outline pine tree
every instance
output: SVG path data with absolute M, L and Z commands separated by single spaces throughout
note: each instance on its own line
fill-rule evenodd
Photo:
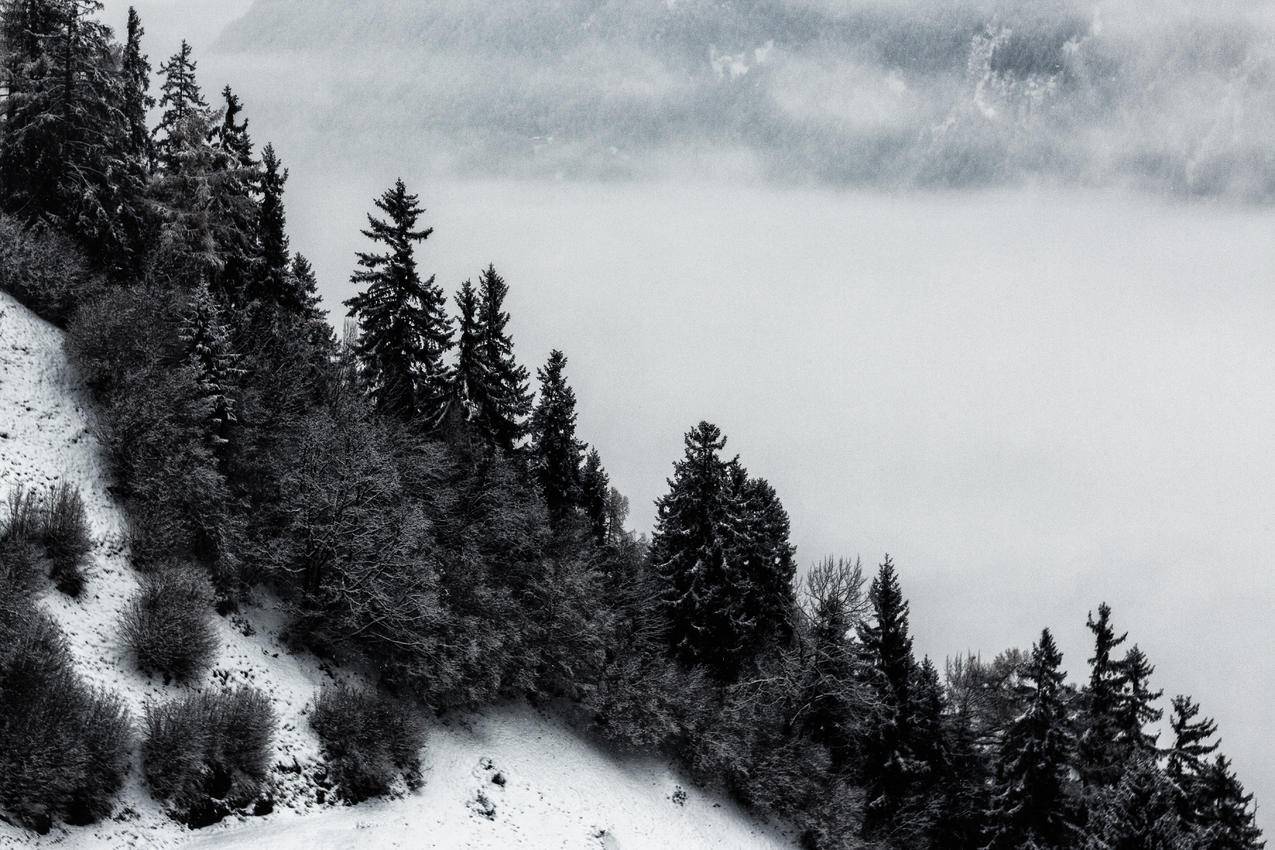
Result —
M 1091 786 L 1110 786 L 1118 781 L 1127 754 L 1118 746 L 1117 739 L 1121 721 L 1122 694 L 1127 683 L 1121 663 L 1111 655 L 1126 640 L 1127 634 L 1117 636 L 1111 622 L 1111 609 L 1105 602 L 1099 606 L 1097 620 L 1090 614 L 1086 624 L 1095 637 L 1094 655 L 1089 659 L 1090 681 L 1084 693 L 1084 705 L 1077 751 L 1078 768 L 1085 783 Z
M 893 562 L 887 554 L 870 588 L 871 621 L 859 624 L 861 650 L 870 667 L 870 682 L 875 690 L 878 710 L 865 737 L 863 759 L 863 778 L 867 803 L 864 821 L 865 834 L 875 834 L 889 826 L 906 800 L 914 774 L 911 721 L 912 707 L 912 683 L 916 664 L 909 632 L 909 604 L 903 596 Z
M 795 548 L 789 541 L 790 520 L 774 488 L 764 479 L 750 477 L 737 458 L 730 463 L 734 500 L 740 512 L 736 526 L 735 542 L 729 554 L 732 561 L 744 572 L 748 586 L 746 616 L 754 622 L 754 642 L 774 641 L 786 642 L 793 634 L 792 616 L 795 608 L 793 584 L 796 571 Z
M 479 367 L 476 371 L 482 381 L 471 389 L 479 423 L 494 445 L 511 452 L 526 432 L 525 419 L 530 411 L 532 402 L 527 370 L 516 363 L 513 353 L 513 342 L 506 328 L 511 316 L 502 308 L 509 289 L 503 278 L 490 266 L 480 275 L 479 286 L 478 323 L 479 337 L 477 349 Z
M 567 363 L 565 355 L 560 350 L 553 350 L 544 368 L 537 371 L 540 388 L 536 406 L 530 421 L 532 464 L 553 523 L 559 523 L 581 503 L 581 470 L 584 445 L 576 438 L 576 398 L 563 373 Z
M 1207 766 L 1206 758 L 1216 751 L 1219 745 L 1214 739 L 1217 733 L 1216 723 L 1210 718 L 1197 719 L 1201 710 L 1199 705 L 1186 696 L 1180 695 L 1172 700 L 1171 730 L 1175 739 L 1167 754 L 1166 771 L 1168 778 L 1175 786 L 1178 796 L 1180 812 L 1185 822 L 1192 825 L 1198 822 L 1197 810 L 1201 778 Z
M 135 8 L 130 6 L 128 12 L 127 37 L 122 65 L 124 92 L 122 109 L 127 126 L 127 136 L 131 154 L 144 164 L 147 172 L 154 169 L 156 161 L 154 142 L 148 124 L 148 112 L 155 104 L 155 98 L 150 94 L 151 66 L 148 58 L 142 51 L 141 40 L 145 32 Z
M 309 321 L 324 326 L 326 336 L 331 337 L 331 329 L 327 326 L 326 313 L 321 307 L 321 298 L 318 292 L 318 281 L 312 265 L 304 255 L 297 253 L 293 257 L 289 268 L 287 286 L 287 294 L 283 304 L 285 310 L 300 316 Z
M 205 434 L 210 444 L 217 448 L 226 444 L 232 427 L 236 421 L 233 387 L 235 368 L 226 330 L 219 308 L 206 285 L 200 285 L 194 290 L 188 310 L 180 329 L 180 337 L 187 355 L 187 361 L 197 378 L 200 403 L 205 412 Z
M 283 202 L 283 192 L 289 173 L 281 164 L 272 145 L 267 143 L 262 153 L 260 182 L 261 196 L 257 229 L 260 255 L 255 282 L 250 294 L 250 300 L 258 300 L 298 314 L 306 308 L 305 297 L 295 285 L 300 279 L 290 276 L 291 257 L 286 226 L 286 215 Z
M 667 638 L 676 657 L 686 664 L 703 664 L 724 680 L 734 677 L 747 657 L 754 624 L 743 615 L 744 577 L 737 572 L 726 556 L 732 546 L 737 508 L 733 501 L 728 463 L 720 456 L 726 442 L 717 426 L 703 421 L 684 436 L 685 456 L 675 464 L 668 493 L 657 500 L 657 522 L 651 546 L 651 564 L 660 586 L 658 602 L 668 627 Z
M 260 296 L 253 288 L 263 275 L 259 230 L 263 222 L 261 208 L 257 200 L 262 177 L 259 164 L 253 157 L 247 119 L 238 120 L 243 107 L 239 99 L 227 85 L 222 91 L 223 105 L 221 119 L 210 132 L 208 140 L 213 149 L 219 173 L 212 183 L 211 210 L 217 225 L 215 231 L 222 262 L 214 278 L 217 292 L 228 305 L 243 306 Z
M 1067 789 L 1073 746 L 1073 738 L 1064 689 L 1065 672 L 1061 670 L 1062 656 L 1047 628 L 1033 647 L 1031 658 L 1024 671 L 1026 710 L 1012 723 L 1002 739 L 1000 757 L 988 821 L 990 835 L 989 850 L 1020 850 L 1024 848 L 1063 848 L 1072 840 L 1073 820 Z
M 179 51 L 160 67 L 160 72 L 164 79 L 159 106 L 163 110 L 159 124 L 152 132 L 157 160 L 162 169 L 171 172 L 179 170 L 183 164 L 178 149 L 191 141 L 185 135 L 183 128 L 194 115 L 206 113 L 209 104 L 204 100 L 196 78 L 197 63 L 193 58 L 192 47 L 183 39 Z
M 609 520 L 610 484 L 609 477 L 602 463 L 600 454 L 596 448 L 590 448 L 585 458 L 580 477 L 580 500 L 594 540 L 600 547 L 613 540 Z
M 1150 692 L 1148 684 L 1155 669 L 1138 646 L 1134 644 L 1120 664 L 1124 687 L 1116 714 L 1117 718 L 1116 741 L 1130 755 L 1141 753 L 1155 755 L 1158 734 L 1148 733 L 1146 727 L 1159 721 L 1163 715 L 1163 711 L 1152 706 L 1162 696 L 1163 691 Z
M 1198 805 L 1198 820 L 1196 846 L 1197 850 L 1259 850 L 1265 846 L 1260 829 L 1256 825 L 1252 794 L 1246 794 L 1242 785 L 1231 769 L 1230 761 L 1220 755 L 1206 766 L 1200 778 Z
M 417 195 L 409 194 L 401 179 L 374 202 L 386 216 L 384 220 L 368 214 L 369 228 L 363 232 L 366 237 L 386 247 L 385 253 L 358 253 L 359 268 L 350 281 L 367 288 L 344 302 L 351 316 L 359 320 L 360 334 L 355 349 L 374 400 L 380 412 L 406 419 L 416 419 L 427 427 L 435 427 L 445 414 L 449 380 L 443 357 L 452 345 L 450 319 L 446 316 L 444 296 L 433 276 L 422 282 L 417 268 L 414 246 L 431 236 L 433 228 L 416 229 L 422 212 Z
M 242 101 L 227 84 L 221 92 L 223 103 L 221 121 L 212 134 L 212 141 L 227 152 L 231 159 L 238 167 L 250 171 L 255 170 L 257 163 L 253 156 L 253 145 L 248 129 L 248 119 L 238 120 L 243 110 Z
M 1145 754 L 1138 754 L 1128 764 L 1118 784 L 1100 789 L 1085 832 L 1084 850 L 1182 850 L 1189 846 L 1189 838 L 1178 814 L 1173 787 L 1153 759 Z
M 5 61 L 9 91 L 5 101 L 6 114 L 0 140 L 0 202 L 5 210 L 30 223 L 44 221 L 77 236 L 98 266 L 119 277 L 135 265 L 142 232 L 140 213 L 145 174 L 142 164 L 130 158 L 126 124 L 122 112 L 126 92 L 109 28 L 95 18 L 103 5 L 97 0 L 30 0 L 5 4 L 0 23 L 9 53 Z

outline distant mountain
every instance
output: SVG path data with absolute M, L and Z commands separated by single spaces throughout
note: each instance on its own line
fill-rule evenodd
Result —
M 1172 193 L 1267 198 L 1275 194 L 1275 159 L 1268 142 L 1275 127 L 1275 32 L 1270 15 L 1209 2 L 1141 4 L 1136 11 L 1121 3 L 895 0 L 850 4 L 819 0 L 563 0 L 554 3 L 493 4 L 476 0 L 260 0 L 221 37 L 221 49 L 269 62 L 273 94 L 318 143 L 342 157 L 376 158 L 410 151 L 431 167 L 463 172 L 610 177 L 638 176 L 684 165 L 741 168 L 782 180 L 885 185 L 985 185 L 1036 179 L 1092 184 L 1134 182 Z

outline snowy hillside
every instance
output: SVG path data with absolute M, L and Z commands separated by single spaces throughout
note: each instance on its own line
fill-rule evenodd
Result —
M 43 838 L 0 823 L 0 846 L 46 847 L 333 847 L 540 848 L 775 848 L 792 846 L 780 830 L 757 823 L 732 803 L 696 789 L 658 759 L 621 759 L 602 752 L 560 722 L 524 706 L 510 706 L 450 720 L 431 729 L 422 759 L 424 787 L 397 799 L 345 809 L 327 802 L 312 777 L 319 766 L 319 745 L 305 718 L 308 703 L 329 674 L 314 657 L 290 653 L 278 639 L 282 624 L 277 604 L 265 596 L 234 618 L 217 620 L 221 645 L 216 662 L 200 687 L 247 682 L 271 696 L 277 716 L 272 779 L 276 808 L 271 815 L 232 821 L 195 833 L 167 819 L 142 786 L 136 763 L 112 819 L 88 828 L 58 828 Z M 81 675 L 122 695 L 137 719 L 146 701 L 171 699 L 184 689 L 137 673 L 116 636 L 119 615 L 138 586 L 127 560 L 123 518 L 112 498 L 82 392 L 63 352 L 61 333 L 0 292 L 0 497 L 19 484 L 40 489 L 62 480 L 81 488 L 96 541 L 85 594 L 76 602 L 50 589 L 41 600 L 67 634 Z

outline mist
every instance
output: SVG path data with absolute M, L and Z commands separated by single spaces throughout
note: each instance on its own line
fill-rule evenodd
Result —
M 751 471 L 772 481 L 787 507 L 803 564 L 829 554 L 895 557 L 911 602 L 918 650 L 935 658 L 1028 646 L 1044 626 L 1056 628 L 1071 680 L 1083 679 L 1089 646 L 1084 616 L 1104 599 L 1158 667 L 1154 686 L 1195 696 L 1221 724 L 1225 750 L 1265 812 L 1275 796 L 1275 751 L 1268 728 L 1275 683 L 1271 621 L 1275 535 L 1275 350 L 1269 342 L 1275 322 L 1275 97 L 1273 15 L 1254 4 L 1158 2 L 1132 12 L 1119 3 L 897 2 L 754 2 L 715 16 L 703 2 L 554 3 L 551 11 L 450 0 L 436 3 L 259 0 L 239 7 L 142 3 L 155 65 L 190 27 L 206 91 L 230 82 L 244 99 L 257 142 L 274 141 L 291 170 L 289 216 L 294 248 L 313 259 L 336 324 L 370 200 L 400 174 L 420 194 L 434 233 L 420 261 L 450 291 L 492 261 L 508 280 L 517 354 L 530 369 L 561 347 L 580 402 L 580 436 L 598 446 L 615 483 L 633 502 L 632 526 L 647 532 L 685 431 L 702 418 L 718 423 Z

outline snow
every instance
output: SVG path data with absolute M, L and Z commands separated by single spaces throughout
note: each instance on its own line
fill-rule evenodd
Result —
M 587 740 L 560 719 L 517 703 L 437 723 L 422 753 L 423 787 L 391 799 L 350 808 L 321 802 L 312 776 L 320 761 L 320 746 L 305 717 L 313 693 L 332 675 L 312 655 L 291 652 L 279 638 L 284 624 L 279 602 L 264 593 L 232 618 L 216 618 L 222 647 L 205 680 L 183 687 L 138 673 L 116 636 L 121 614 L 138 586 L 129 562 L 124 517 L 109 490 L 106 463 L 94 433 L 86 395 L 64 353 L 61 333 L 0 291 L 0 499 L 18 484 L 40 490 L 65 480 L 81 489 L 95 542 L 84 594 L 76 601 L 49 589 L 39 600 L 65 631 L 80 675 L 121 695 L 137 719 L 148 701 L 171 699 L 189 689 L 248 683 L 268 694 L 278 715 L 271 780 L 277 807 L 271 816 L 235 818 L 196 833 L 168 819 L 143 786 L 135 763 L 112 819 L 87 828 L 58 828 L 43 838 L 0 822 L 0 847 L 273 848 L 453 848 L 788 848 L 794 845 L 779 827 L 761 824 L 731 802 L 694 787 L 661 758 L 612 755 Z

